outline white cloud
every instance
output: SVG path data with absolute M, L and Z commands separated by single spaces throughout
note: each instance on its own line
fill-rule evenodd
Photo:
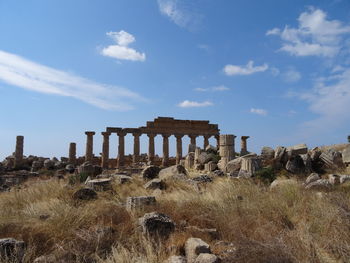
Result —
M 141 61 L 145 61 L 146 57 L 145 53 L 141 53 L 127 46 L 135 41 L 135 37 L 129 33 L 122 30 L 118 32 L 107 32 L 106 34 L 116 42 L 116 45 L 111 45 L 102 49 L 101 52 L 102 55 L 115 58 L 121 60 Z
M 215 86 L 208 88 L 196 88 L 193 90 L 200 92 L 214 92 L 227 91 L 231 89 L 223 85 L 218 85 L 220 86 Z
M 159 9 L 162 15 L 166 16 L 173 22 L 177 25 L 188 29 L 195 29 L 198 25 L 201 19 L 201 15 L 200 15 L 189 7 L 188 5 L 189 3 L 183 0 L 157 0 Z M 192 0 L 191 2 L 192 6 L 193 4 Z
M 290 69 L 285 72 L 284 72 L 282 76 L 285 81 L 290 83 L 297 82 L 302 78 L 300 77 L 302 77 L 300 72 L 296 71 L 297 70 L 290 68 L 292 69 Z
M 293 28 L 286 25 L 283 30 L 276 28 L 267 31 L 266 35 L 279 35 L 283 41 L 282 46 L 280 50 L 284 51 L 296 56 L 315 56 L 332 57 L 338 54 L 341 48 L 340 44 L 343 40 L 343 34 L 350 34 L 350 26 L 343 25 L 339 20 L 328 20 L 325 12 L 319 9 L 311 8 L 309 10 L 301 14 L 298 19 L 298 28 Z
M 225 66 L 224 69 L 225 74 L 229 76 L 238 75 L 250 75 L 259 72 L 263 72 L 267 70 L 268 69 L 268 65 L 266 64 L 264 64 L 260 66 L 254 66 L 254 62 L 253 61 L 249 61 L 246 66 L 228 65 Z
M 8 53 L 0 50 L 0 80 L 10 85 L 41 93 L 63 96 L 70 97 L 80 100 L 97 107 L 110 110 L 129 110 L 134 107 L 127 101 L 139 100 L 143 100 L 141 96 L 127 89 L 115 86 L 106 85 L 89 80 L 73 74 L 51 68 L 31 61 L 14 54 Z
M 264 109 L 254 108 L 251 108 L 250 111 L 251 113 L 263 116 L 265 116 L 269 113 Z
M 202 107 L 213 106 L 213 103 L 209 101 L 200 102 L 185 100 L 184 101 L 178 104 L 178 107 L 186 108 L 195 107 Z

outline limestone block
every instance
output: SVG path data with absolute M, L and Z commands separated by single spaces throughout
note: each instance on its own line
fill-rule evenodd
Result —
M 156 198 L 153 196 L 139 196 L 135 197 L 128 197 L 126 201 L 126 209 L 130 211 L 135 210 L 141 210 L 146 206 L 150 206 L 156 204 Z
M 187 171 L 184 166 L 180 165 L 175 165 L 167 168 L 162 169 L 159 173 L 159 178 L 164 180 L 173 178 L 174 179 L 179 176 L 182 177 L 187 177 Z
M 209 172 L 214 171 L 219 168 L 218 167 L 218 166 L 215 162 L 211 161 L 205 164 L 205 170 Z
M 151 237 L 163 239 L 167 239 L 170 235 L 175 229 L 175 224 L 171 219 L 170 217 L 164 214 L 156 212 L 151 212 L 153 213 L 148 213 L 143 216 L 144 217 L 139 218 L 139 224 L 141 227 L 143 231 L 143 233 Z
M 164 181 L 160 179 L 154 179 L 148 182 L 144 185 L 144 188 L 148 190 L 153 190 L 157 189 L 164 190 L 166 187 L 166 185 Z
M 199 254 L 204 253 L 211 253 L 210 246 L 200 238 L 190 238 L 186 241 L 185 246 L 185 250 L 187 261 L 189 263 L 194 263 Z
M 273 150 L 271 147 L 264 146 L 261 151 L 261 157 L 266 160 L 270 160 L 274 158 L 275 154 L 274 148 Z
M 295 145 L 287 148 L 286 150 L 288 154 L 289 157 L 291 157 L 301 154 L 306 154 L 308 152 L 308 148 L 307 148 L 306 144 L 297 144 L 299 145 Z
M 112 178 L 99 178 L 101 179 L 96 179 L 90 180 L 87 182 L 87 186 L 95 190 L 96 191 L 103 191 L 110 190 L 111 188 L 111 186 Z
M 344 150 L 343 149 L 342 156 L 343 162 L 346 164 L 350 164 L 350 143 L 349 146 L 348 144 Z
M 307 178 L 305 182 L 306 185 L 315 181 L 319 180 L 320 178 L 320 176 L 316 173 L 311 173 Z
M 225 146 L 228 145 L 233 146 L 234 144 L 234 140 L 235 136 L 233 135 L 220 135 L 220 140 L 219 138 L 220 146 L 221 149 L 221 146 Z
M 202 253 L 196 258 L 195 263 L 220 263 L 221 261 L 216 255 L 208 253 Z

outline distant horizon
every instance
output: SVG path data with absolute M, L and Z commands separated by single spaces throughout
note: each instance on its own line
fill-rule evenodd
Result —
M 24 135 L 24 153 L 49 157 L 68 155 L 69 142 L 77 142 L 77 155 L 83 156 L 85 151 L 85 131 L 91 130 L 97 133 L 94 137 L 94 152 L 97 157 L 102 149 L 102 132 L 107 126 L 138 127 L 159 116 L 169 116 L 179 119 L 208 120 L 219 125 L 222 134 L 249 135 L 248 150 L 259 153 L 263 146 L 289 146 L 305 142 L 310 147 L 346 143 L 350 130 L 350 2 L 343 0 L 304 0 L 289 1 L 227 0 L 218 1 L 208 0 L 155 0 L 145 1 L 127 0 L 85 1 L 51 0 L 15 1 L 5 0 L 0 2 L 0 110 L 2 114 L 0 133 L 0 160 L 13 153 L 17 135 Z M 117 136 L 111 136 L 110 157 L 115 158 L 117 154 Z M 132 135 L 126 136 L 126 153 L 132 153 Z M 156 139 L 156 154 L 162 154 L 162 142 L 159 135 Z M 147 152 L 147 137 L 141 137 L 141 152 Z M 170 155 L 175 154 L 175 138 L 170 138 Z M 189 138 L 184 138 L 183 154 L 186 153 Z M 236 150 L 240 148 L 237 137 Z

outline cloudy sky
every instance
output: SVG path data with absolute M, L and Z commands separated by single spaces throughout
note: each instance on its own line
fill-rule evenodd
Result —
M 67 155 L 69 142 L 77 142 L 79 155 L 84 153 L 86 129 L 96 131 L 94 152 L 97 156 L 101 151 L 101 133 L 106 126 L 125 127 L 138 127 L 159 116 L 169 116 L 181 119 L 209 120 L 218 124 L 223 133 L 252 136 L 248 143 L 249 150 L 259 152 L 262 146 L 290 145 L 303 142 L 311 146 L 345 142 L 350 132 L 350 2 L 346 0 L 234 0 L 149 0 L 145 1 L 133 0 L 0 0 L 0 110 L 1 114 L 0 135 L 0 159 L 14 152 L 15 135 L 25 135 L 25 154 L 52 156 Z M 117 153 L 117 137 L 111 136 L 111 157 Z M 142 136 L 141 151 L 147 152 L 147 138 Z M 127 153 L 132 151 L 132 136 L 127 136 Z M 161 154 L 161 139 L 158 135 L 156 153 Z M 171 138 L 170 144 L 175 145 L 175 139 Z M 239 139 L 235 148 L 239 151 Z

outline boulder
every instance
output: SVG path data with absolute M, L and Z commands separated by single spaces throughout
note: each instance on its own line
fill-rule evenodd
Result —
M 43 164 L 46 169 L 51 170 L 55 168 L 55 162 L 52 160 L 46 159 L 48 160 L 45 160 Z
M 234 159 L 228 162 L 226 166 L 226 169 L 225 169 L 227 173 L 234 174 L 238 174 L 238 173 L 241 168 L 242 161 L 242 157 L 240 157 L 235 159 Z
M 198 163 L 203 165 L 207 163 L 212 160 L 213 157 L 212 154 L 210 154 L 206 152 L 201 152 L 198 157 Z
M 205 170 L 209 172 L 213 171 L 219 168 L 218 167 L 218 166 L 215 162 L 211 161 L 205 164 Z
M 165 182 L 163 180 L 159 179 L 154 179 L 148 182 L 144 185 L 144 188 L 148 190 L 153 190 L 157 189 L 164 190 L 166 187 Z
M 89 176 L 93 177 L 94 175 L 95 170 L 93 165 L 91 164 L 93 163 L 88 162 L 84 162 L 83 164 L 78 167 L 78 173 L 83 174 L 87 174 Z
M 300 174 L 304 172 L 305 171 L 305 167 L 303 159 L 298 155 L 291 157 L 288 161 L 285 168 L 287 171 L 293 174 Z
M 305 189 L 312 190 L 319 190 L 317 191 L 323 190 L 327 191 L 332 189 L 332 184 L 326 179 L 320 179 L 318 180 L 313 182 L 305 186 Z
M 350 182 L 350 175 L 341 175 L 340 178 L 340 184 L 347 183 L 345 182 Z
M 186 258 L 182 256 L 173 256 L 169 257 L 166 261 L 163 262 L 166 263 L 187 263 Z
M 265 160 L 271 160 L 273 159 L 275 155 L 275 150 L 270 147 L 264 146 L 261 151 L 261 157 Z
M 261 168 L 260 160 L 256 157 L 252 157 L 247 155 L 243 157 L 242 158 L 241 168 L 238 174 L 238 177 L 243 177 L 247 178 L 252 177 L 255 173 L 255 172 Z
M 350 144 L 348 144 L 343 151 L 342 154 L 343 163 L 348 165 L 349 163 L 350 165 Z
M 13 238 L 2 238 L 4 239 L 0 239 L 0 260 L 3 259 L 8 259 L 10 263 L 11 262 L 22 262 L 23 256 L 24 258 L 25 249 L 25 245 L 24 241 L 19 241 Z
M 303 161 L 305 169 L 304 167 L 304 171 L 307 173 L 310 173 L 312 170 L 312 162 L 311 158 L 309 154 L 301 154 L 300 156 Z
M 321 159 L 324 164 L 324 167 L 330 169 L 336 169 L 343 168 L 344 166 L 344 165 L 341 152 L 336 151 L 333 149 L 329 149 L 322 153 L 319 158 Z
M 286 161 L 286 148 L 282 146 L 277 146 L 275 150 L 275 152 L 274 159 L 278 162 L 280 162 L 285 163 Z
M 273 181 L 270 186 L 270 190 L 282 189 L 289 186 L 295 187 L 293 186 L 298 186 L 298 184 L 296 180 L 290 179 L 277 179 Z
M 199 254 L 204 253 L 211 253 L 210 246 L 200 238 L 190 238 L 186 241 L 185 246 L 185 252 L 187 260 L 188 263 L 194 263 Z
M 151 180 L 158 177 L 160 170 L 161 170 L 160 167 L 154 165 L 150 165 L 143 169 L 141 173 L 141 177 L 146 180 Z
M 72 198 L 76 200 L 92 200 L 97 198 L 97 194 L 93 189 L 87 188 L 82 188 L 73 193 L 75 194 L 73 194 Z
M 221 261 L 216 255 L 208 253 L 203 253 L 199 254 L 197 258 L 196 258 L 194 262 L 197 263 L 220 263 Z
M 69 164 L 67 165 L 66 165 L 65 169 L 67 172 L 71 174 L 75 172 L 75 168 L 74 165 L 70 164 Z
M 141 209 L 141 210 L 147 206 L 155 205 L 156 203 L 156 198 L 153 196 L 138 196 L 136 197 L 127 197 L 126 204 L 126 208 L 128 211 L 137 210 Z
M 98 179 L 94 179 L 87 181 L 86 185 L 96 191 L 102 191 L 111 190 L 111 186 L 112 180 L 111 178 L 102 178 Z
M 311 173 L 307 178 L 305 182 L 306 185 L 315 181 L 319 180 L 320 178 L 320 176 L 316 173 Z
M 167 239 L 170 235 L 175 229 L 175 224 L 171 219 L 170 217 L 164 214 L 156 212 L 151 212 L 153 213 L 146 213 L 143 217 L 139 218 L 139 225 L 141 226 L 143 233 L 150 236 L 151 237 L 162 239 Z
M 308 152 L 308 148 L 307 148 L 306 144 L 297 144 L 299 145 L 295 145 L 287 148 L 286 151 L 288 155 L 289 158 L 296 156 L 296 155 L 305 154 Z
M 162 169 L 159 173 L 159 178 L 164 180 L 169 179 L 180 179 L 187 178 L 187 171 L 184 166 L 180 165 L 175 165 L 167 168 Z

